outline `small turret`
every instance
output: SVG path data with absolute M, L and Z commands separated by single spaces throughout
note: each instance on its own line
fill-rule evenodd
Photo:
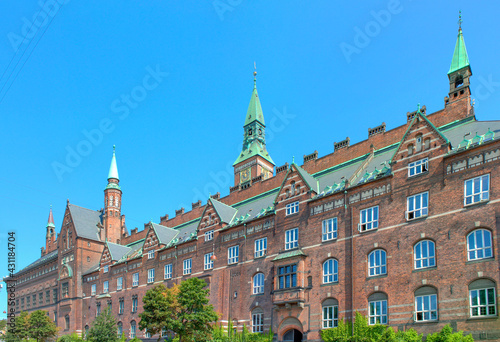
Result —
M 105 200 L 104 207 L 104 236 L 100 236 L 103 241 L 109 241 L 114 243 L 118 243 L 121 237 L 122 226 L 121 207 L 122 192 L 119 183 L 119 178 L 115 150 L 115 146 L 113 146 L 113 153 L 111 163 L 108 174 L 108 183 L 104 191 L 105 194 L 104 199 Z

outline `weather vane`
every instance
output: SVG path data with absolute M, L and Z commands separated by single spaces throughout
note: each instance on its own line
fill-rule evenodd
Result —
M 462 20 L 461 13 L 461 9 L 459 12 L 459 20 L 458 21 L 460 31 L 461 29 Z

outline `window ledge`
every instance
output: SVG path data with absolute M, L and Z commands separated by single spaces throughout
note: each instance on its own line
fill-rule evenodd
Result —
M 388 276 L 386 272 L 385 274 L 371 276 L 367 276 L 366 279 L 367 281 L 372 279 L 376 279 L 385 278 Z
M 493 261 L 496 259 L 493 257 L 489 257 L 487 258 L 476 259 L 472 260 L 466 261 L 465 265 L 472 264 L 480 263 L 484 262 Z
M 470 322 L 473 321 L 480 321 L 487 320 L 485 321 L 492 320 L 496 320 L 499 318 L 498 315 L 492 315 L 488 316 L 478 316 L 476 317 L 470 316 L 465 320 Z
M 333 239 L 326 240 L 322 240 L 321 243 L 324 244 L 332 243 L 337 241 L 337 238 L 333 238 Z
M 489 202 L 491 200 L 487 199 L 489 200 L 483 200 L 469 204 L 464 204 L 464 208 L 474 208 L 474 207 L 483 205 Z
M 254 260 L 263 259 L 267 256 L 267 253 L 264 254 L 264 255 L 256 257 L 254 255 Z
M 412 273 L 415 273 L 427 271 L 436 270 L 437 268 L 437 266 L 434 266 L 430 267 L 424 267 L 416 269 L 413 270 Z
M 439 323 L 439 319 L 435 319 L 437 320 L 420 321 L 413 321 L 413 324 L 423 325 L 426 324 L 435 324 Z
M 299 211 L 294 213 L 288 214 L 285 213 L 285 218 L 296 216 L 301 212 Z
M 369 234 L 367 233 L 378 231 L 378 229 L 379 227 L 375 228 L 374 228 L 366 230 L 358 231 L 359 234 Z
M 411 175 L 411 177 L 409 174 L 407 180 L 411 180 L 416 178 L 421 177 L 425 175 L 428 175 L 429 173 L 428 169 L 427 171 L 425 171 L 415 175 Z
M 254 294 L 250 295 L 250 297 L 254 297 L 261 296 L 265 295 L 265 293 L 257 293 L 259 294 Z
M 339 281 L 335 281 L 337 282 L 324 283 L 319 286 L 321 287 L 332 286 L 339 285 Z
M 408 217 L 406 220 L 408 223 L 416 221 L 425 220 L 428 216 L 428 214 L 425 214 L 427 215 L 423 215 L 415 218 L 408 219 Z

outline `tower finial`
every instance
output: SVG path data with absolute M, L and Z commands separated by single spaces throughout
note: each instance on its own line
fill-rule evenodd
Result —
M 256 88 L 256 78 L 257 72 L 256 67 L 256 63 L 254 60 L 254 73 L 253 71 L 254 79 L 254 88 Z
M 459 10 L 459 18 L 458 22 L 459 26 L 459 30 L 463 29 L 461 28 L 462 22 L 461 10 Z
M 417 112 L 421 112 L 421 108 L 420 103 L 418 103 L 417 108 Z

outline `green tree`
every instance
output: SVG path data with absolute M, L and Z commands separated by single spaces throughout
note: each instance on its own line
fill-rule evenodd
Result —
M 208 296 L 209 291 L 206 287 L 206 282 L 197 278 L 190 278 L 171 288 L 167 288 L 159 286 L 149 290 L 143 298 L 144 307 L 144 312 L 139 315 L 141 319 L 139 326 L 141 330 L 145 329 L 152 333 L 159 333 L 163 329 L 174 332 L 179 339 L 179 342 L 202 341 L 208 340 L 213 329 L 212 324 L 218 320 L 218 316 L 209 302 Z
M 119 339 L 117 334 L 117 330 L 116 321 L 114 317 L 110 311 L 107 307 L 100 315 L 95 318 L 90 329 L 87 340 L 94 342 L 117 342 Z
M 57 341 L 58 342 L 83 342 L 84 340 L 76 333 L 71 333 L 73 334 L 61 336 Z
M 445 325 L 441 331 L 433 334 L 428 335 L 425 342 L 475 342 L 471 335 L 464 336 L 462 331 L 457 332 L 453 333 L 453 328 L 449 325 Z
M 6 335 L 4 337 L 4 341 L 9 342 L 16 342 L 25 340 L 29 338 L 28 331 L 28 312 L 22 311 L 15 319 L 15 328 L 8 326 Z
M 58 331 L 57 327 L 53 321 L 49 317 L 46 311 L 41 310 L 37 310 L 28 315 L 28 336 L 34 339 L 38 342 L 44 342 L 56 336 Z

